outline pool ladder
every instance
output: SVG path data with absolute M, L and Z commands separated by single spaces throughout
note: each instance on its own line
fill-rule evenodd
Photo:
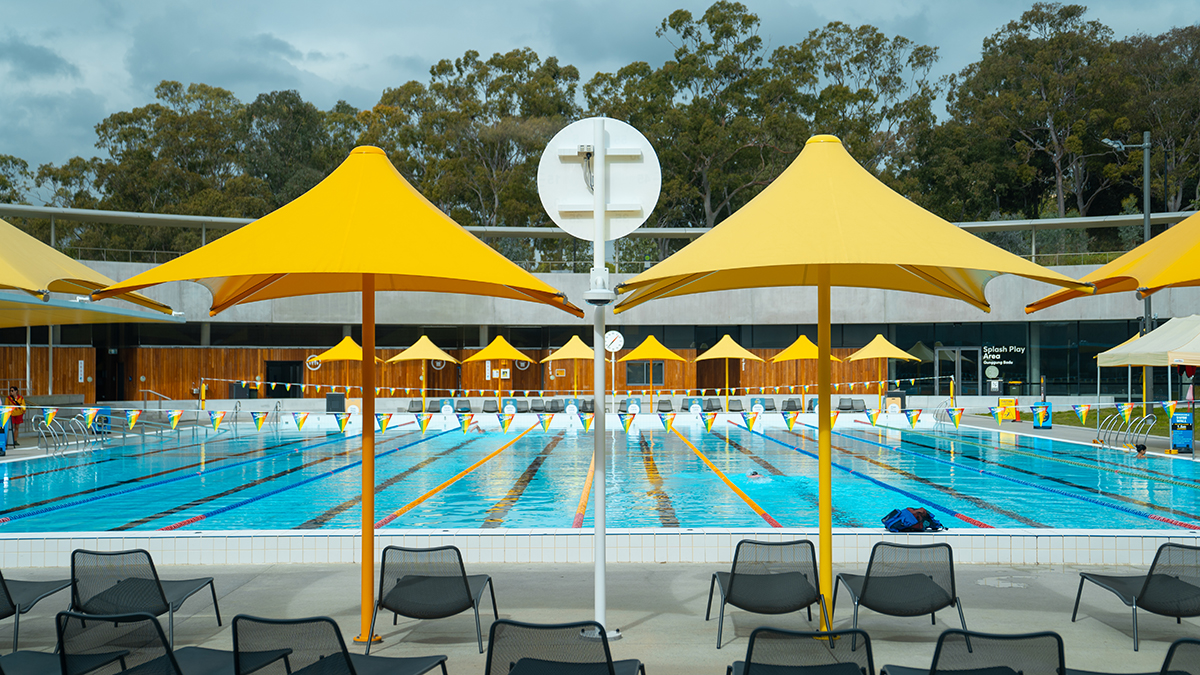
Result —
M 39 437 L 38 446 L 48 454 L 60 454 L 73 447 L 85 447 L 94 441 L 98 440 L 98 436 L 86 428 L 81 414 L 71 418 L 57 418 L 48 423 L 43 416 L 34 417 L 34 425 Z
M 1139 444 L 1145 444 L 1151 430 L 1157 421 L 1157 417 L 1153 413 L 1138 417 L 1131 417 L 1127 423 L 1119 413 L 1115 413 L 1103 421 L 1098 430 L 1097 442 L 1103 447 L 1133 449 Z

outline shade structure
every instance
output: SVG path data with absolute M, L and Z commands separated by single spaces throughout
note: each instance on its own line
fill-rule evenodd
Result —
M 104 303 L 96 303 L 51 297 L 44 301 L 25 293 L 0 292 L 0 328 L 39 326 L 120 323 L 185 323 L 183 316 L 168 315 L 157 312 L 150 312 Z
M 986 311 L 985 285 L 1005 272 L 1084 291 L 1087 286 L 1000 249 L 930 213 L 886 187 L 853 160 L 836 137 L 825 135 L 812 137 L 792 165 L 748 204 L 673 256 L 618 286 L 617 290 L 626 296 L 613 309 L 618 313 L 653 299 L 732 289 L 784 286 L 817 286 L 818 327 L 818 397 L 828 402 L 830 395 L 830 287 L 841 286 L 899 290 L 960 299 Z M 829 603 L 832 599 L 831 420 L 828 414 L 819 415 L 819 506 L 821 591 Z
M 422 335 L 413 345 L 387 360 L 387 363 L 394 363 L 417 360 L 421 361 L 422 405 L 422 411 L 426 410 L 426 397 L 428 388 L 426 378 L 426 362 L 431 360 L 446 361 L 458 364 L 458 360 L 452 357 L 434 344 L 427 335 Z
M 716 359 L 723 359 L 725 363 L 725 376 L 726 410 L 730 409 L 728 403 L 730 393 L 729 384 L 729 361 L 747 359 L 764 363 L 763 359 L 741 347 L 729 334 L 725 334 L 715 345 L 703 354 L 697 356 L 694 360 L 698 361 Z
M 665 361 L 669 360 L 674 361 L 686 361 L 686 359 L 673 352 L 660 343 L 653 335 L 648 335 L 640 345 L 618 360 L 620 362 L 646 360 L 654 361 L 657 360 Z
M 881 334 L 877 334 L 874 339 L 864 347 L 847 358 L 851 362 L 875 359 L 879 359 L 879 407 L 882 408 L 882 401 L 884 385 L 883 369 L 888 359 L 895 359 L 909 361 L 920 361 L 920 358 L 902 350 L 892 344 Z
M 578 335 L 573 335 L 564 346 L 556 350 L 544 359 L 542 363 L 564 360 L 579 361 L 594 361 L 595 357 L 594 350 L 586 345 Z M 578 395 L 578 363 L 574 363 L 573 372 L 573 389 L 576 396 Z M 610 361 L 606 357 L 605 361 Z
M 501 336 L 497 335 L 488 346 L 483 349 L 479 352 L 463 360 L 463 363 L 476 362 L 486 360 L 507 360 L 533 362 L 535 361 L 516 349 Z
M 338 292 L 362 292 L 362 351 L 375 353 L 375 290 L 463 293 L 544 303 L 582 318 L 583 312 L 552 287 L 503 257 L 441 212 L 403 179 L 380 148 L 359 147 L 332 173 L 312 189 L 281 208 L 197 250 L 96 293 L 94 297 L 104 297 L 167 282 L 190 280 L 203 284 L 213 293 L 211 315 L 237 304 L 275 298 Z M 362 364 L 363 420 L 361 597 L 360 602 L 361 640 L 376 639 L 369 632 L 374 599 L 374 546 L 375 366 L 366 359 Z
M 1199 286 L 1200 282 L 1200 214 L 1195 214 L 1098 269 L 1082 277 L 1081 281 L 1094 284 L 1094 294 L 1136 291 L 1141 299 L 1166 288 Z M 1055 292 L 1026 306 L 1025 311 L 1031 313 L 1088 294 L 1072 289 Z
M 794 360 L 815 360 L 818 356 L 818 349 L 817 345 L 813 344 L 806 335 L 800 335 L 791 345 L 772 358 L 772 363 Z M 830 355 L 830 360 L 837 362 L 842 362 L 837 356 Z
M 344 361 L 363 361 L 363 349 L 349 336 L 345 336 L 338 344 L 322 353 L 318 354 L 315 358 L 321 362 Z M 376 363 L 383 363 L 382 359 L 375 357 Z
M 1102 367 L 1123 366 L 1200 366 L 1200 314 L 1171 319 L 1153 331 L 1141 336 L 1136 336 L 1113 348 L 1101 353 L 1097 357 L 1097 364 Z

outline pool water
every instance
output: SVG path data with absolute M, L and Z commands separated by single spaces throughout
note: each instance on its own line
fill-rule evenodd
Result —
M 224 433 L 206 440 L 172 436 L 58 456 L 0 464 L 0 532 L 57 532 L 61 531 L 349 529 L 360 525 L 361 435 L 240 432 L 240 438 Z M 895 507 L 922 506 L 948 527 L 1147 529 L 1200 528 L 1200 472 L 1193 461 L 1156 457 L 1136 459 L 1131 454 L 1046 439 L 963 428 L 905 430 L 839 423 L 832 441 L 834 526 L 880 528 L 880 519 Z M 811 426 L 747 428 L 722 420 L 708 433 L 700 424 L 678 424 L 678 434 L 659 429 L 608 433 L 607 522 L 609 527 L 815 527 L 817 523 L 817 440 Z M 394 426 L 376 442 L 376 518 L 387 528 L 571 528 L 589 475 L 593 435 L 578 429 L 543 429 L 519 417 L 508 432 L 419 429 L 411 422 Z M 580 526 L 593 525 L 590 502 Z

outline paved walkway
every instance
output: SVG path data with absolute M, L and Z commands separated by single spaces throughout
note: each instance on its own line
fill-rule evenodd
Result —
M 1140 617 L 1141 651 L 1133 652 L 1130 612 L 1116 597 L 1090 584 L 1084 591 L 1078 623 L 1069 620 L 1081 569 L 1128 575 L 1133 569 L 1066 566 L 1010 567 L 959 565 L 956 582 L 971 630 L 1008 633 L 1054 629 L 1064 637 L 1068 667 L 1118 673 L 1157 671 L 1172 640 L 1200 635 L 1200 619 L 1186 619 L 1178 626 L 1173 619 L 1142 613 Z M 701 564 L 613 564 L 608 567 L 609 626 L 621 628 L 625 638 L 612 644 L 614 658 L 638 658 L 646 664 L 649 675 L 720 674 L 730 662 L 744 658 L 748 635 L 757 626 L 770 625 L 799 630 L 813 628 L 802 613 L 771 617 L 729 609 L 725 620 L 724 649 L 716 650 L 716 619 L 703 621 L 711 574 L 717 567 Z M 271 566 L 165 566 L 159 571 L 165 579 L 214 575 L 226 626 L 217 627 L 205 593 L 186 602 L 176 620 L 176 644 L 231 649 L 230 619 L 239 612 L 272 617 L 333 616 L 348 639 L 357 634 L 358 567 L 350 565 L 275 565 Z M 502 617 L 535 622 L 563 622 L 592 619 L 593 578 L 590 564 L 473 565 L 468 572 L 492 574 Z M 448 654 L 450 674 L 482 674 L 485 658 L 477 652 L 473 614 L 469 612 L 440 621 L 403 620 L 394 628 L 389 617 L 381 618 L 379 628 L 384 640 L 373 653 L 392 655 Z M 936 626 L 926 618 L 893 618 L 861 610 L 860 625 L 872 637 L 876 669 L 885 664 L 920 666 L 929 664 L 939 633 L 960 625 L 953 609 L 938 613 Z M 65 591 L 42 602 L 20 622 L 22 648 L 48 650 L 53 644 L 53 615 L 67 604 Z M 66 569 L 37 569 L 11 575 L 23 579 L 65 577 Z M 851 612 L 843 591 L 833 625 L 838 628 L 850 627 Z M 0 644 L 10 644 L 12 620 L 0 623 Z M 492 607 L 485 604 L 485 631 Z
M 1082 427 L 1058 424 L 1049 429 L 1035 429 L 1028 415 L 1024 415 L 1021 422 L 1005 421 L 999 426 L 991 416 L 971 415 L 964 415 L 961 424 L 991 430 L 997 430 L 1043 437 L 1092 445 L 1097 436 L 1096 426 Z M 1164 437 L 1149 436 L 1146 444 L 1150 452 L 1165 452 L 1169 447 L 1169 439 Z

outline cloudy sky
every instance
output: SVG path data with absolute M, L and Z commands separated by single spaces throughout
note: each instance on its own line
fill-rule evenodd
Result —
M 526 46 L 579 67 L 583 80 L 640 59 L 657 66 L 670 56 L 670 45 L 653 35 L 659 22 L 674 9 L 687 8 L 699 16 L 710 3 L 706 0 L 623 0 L 613 1 L 547 0 L 462 1 L 362 0 L 350 4 L 301 0 L 210 0 L 205 2 L 93 0 L 0 0 L 0 154 L 18 155 L 32 165 L 94 155 L 94 125 L 109 114 L 151 102 L 155 84 L 164 79 L 221 85 L 248 102 L 262 92 L 293 88 L 325 110 L 341 98 L 360 108 L 374 105 L 383 89 L 414 79 L 425 81 L 432 63 L 473 49 L 485 54 Z M 953 73 L 977 58 L 982 39 L 1029 7 L 1031 2 L 999 0 L 743 0 L 762 20 L 760 33 L 769 49 L 799 41 L 807 32 L 831 21 L 875 25 L 887 32 L 941 48 L 938 74 Z M 1188 0 L 1092 0 L 1090 15 L 1110 25 L 1118 36 L 1141 32 L 1151 34 L 1197 21 L 1196 5 Z

